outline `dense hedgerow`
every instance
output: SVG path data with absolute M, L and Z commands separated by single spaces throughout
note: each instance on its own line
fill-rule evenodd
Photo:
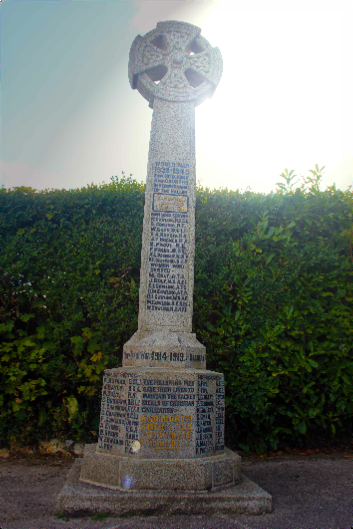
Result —
M 353 194 L 329 188 L 319 191 L 320 172 L 318 166 L 299 188 L 294 188 L 292 172 L 283 174 L 285 182 L 269 195 L 197 188 L 194 314 L 194 330 L 207 348 L 208 368 L 223 372 L 226 380 L 226 421 L 228 433 L 237 447 L 262 451 L 269 447 L 276 448 L 279 442 L 299 442 L 307 436 L 329 432 L 337 437 L 347 430 L 347 424 L 352 415 L 353 385 L 353 297 L 352 218 Z M 62 190 L 39 192 L 27 187 L 0 191 L 0 342 L 1 408 L 0 443 L 28 443 L 55 436 L 62 438 L 69 436 L 81 441 L 93 441 L 97 435 L 103 370 L 121 365 L 122 346 L 137 328 L 139 273 L 145 186 L 129 178 L 114 177 L 111 183 L 68 191 Z

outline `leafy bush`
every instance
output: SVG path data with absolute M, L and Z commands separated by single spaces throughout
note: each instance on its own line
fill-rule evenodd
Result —
M 334 435 L 341 436 L 352 413 L 353 340 L 352 305 L 353 296 L 352 221 L 353 194 L 329 188 L 322 192 L 318 189 L 322 171 L 317 167 L 296 189 L 293 172 L 281 175 L 285 182 L 269 195 L 197 188 L 194 329 L 207 348 L 208 368 L 224 372 L 226 383 L 226 408 L 228 431 L 235 444 L 245 449 L 276 447 L 280 441 L 299 442 L 309 434 L 320 435 L 328 430 Z M 76 190 L 36 192 L 29 187 L 0 191 L 0 274 L 1 442 L 29 442 L 51 436 L 72 437 L 81 441 L 94 441 L 98 427 L 103 369 L 120 366 L 122 347 L 137 328 L 139 273 L 145 186 L 124 176 L 119 180 L 116 176 L 110 183 Z
M 308 432 L 321 436 L 328 427 L 332 433 L 341 432 L 347 427 L 347 420 L 352 416 L 353 336 L 352 303 L 353 299 L 352 231 L 352 193 L 337 191 L 332 187 L 323 192 L 319 191 L 320 172 L 317 165 L 312 177 L 305 179 L 301 188 L 293 189 L 294 172 L 282 174 L 287 184 L 280 184 L 278 192 L 267 196 L 216 191 L 199 197 L 208 207 L 198 207 L 195 291 L 198 319 L 196 331 L 208 349 L 208 366 L 224 372 L 226 380 L 226 408 L 229 422 L 236 431 L 235 439 L 238 445 L 247 450 L 256 446 L 260 452 L 270 446 L 275 449 L 281 440 L 298 442 Z
M 71 431 L 78 440 L 93 439 L 99 423 L 100 399 L 103 369 L 121 365 L 121 346 L 137 328 L 138 286 L 144 198 L 144 186 L 124 177 L 120 181 L 115 177 L 109 185 L 94 186 L 72 191 L 53 191 L 37 193 L 27 187 L 1 193 L 0 255 L 1 323 L 1 372 L 2 400 L 1 438 L 26 442 L 52 435 L 65 436 Z

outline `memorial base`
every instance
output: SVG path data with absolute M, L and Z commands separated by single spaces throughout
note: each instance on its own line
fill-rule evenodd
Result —
M 135 516 L 187 514 L 192 515 L 223 515 L 246 514 L 256 515 L 272 511 L 272 497 L 257 485 L 243 475 L 240 483 L 223 489 L 205 492 L 175 491 L 144 491 L 128 492 L 97 486 L 79 481 L 83 460 L 77 459 L 74 464 L 63 488 L 57 499 L 54 511 L 56 515 L 71 517 L 90 516 L 100 514 L 119 517 Z
M 122 457 L 111 455 L 103 455 L 96 452 L 96 445 L 85 445 L 84 457 L 81 470 L 80 481 L 96 485 L 119 490 L 129 493 L 137 491 L 200 491 L 216 490 L 222 487 L 231 486 L 241 481 L 241 457 L 227 449 L 221 454 L 195 459 L 134 459 L 130 457 Z

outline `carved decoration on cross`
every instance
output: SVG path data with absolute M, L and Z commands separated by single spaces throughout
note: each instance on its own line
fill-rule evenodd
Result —
M 177 21 L 166 21 L 157 23 L 156 28 L 142 37 L 138 34 L 131 47 L 129 59 L 129 79 L 131 87 L 138 90 L 141 95 L 149 101 L 149 105 L 152 109 L 155 98 L 173 102 L 184 102 L 195 101 L 195 106 L 201 103 L 207 98 L 212 96 L 220 80 L 222 73 L 222 57 L 218 48 L 213 48 L 207 40 L 200 35 L 201 29 L 191 24 Z

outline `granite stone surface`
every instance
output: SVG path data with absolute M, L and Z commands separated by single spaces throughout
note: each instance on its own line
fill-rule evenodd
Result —
M 131 366 L 156 367 L 206 369 L 206 349 L 201 343 L 197 341 L 195 334 L 185 332 L 137 331 L 128 342 L 124 345 L 123 356 L 123 363 L 124 367 Z
M 218 490 L 203 492 L 194 492 L 178 490 L 168 491 L 122 491 L 93 485 L 79 480 L 81 469 L 81 460 L 77 459 L 73 466 L 68 477 L 67 481 L 57 499 L 54 511 L 56 515 L 72 517 L 83 516 L 90 516 L 101 513 L 120 517 L 144 515 L 160 515 L 187 514 L 192 515 L 203 514 L 216 515 L 249 514 L 256 515 L 272 511 L 272 497 L 244 475 L 241 482 L 235 485 Z
M 195 110 L 193 102 L 175 103 L 156 99 L 152 119 L 146 186 L 141 258 L 138 330 L 142 331 L 187 332 L 191 333 L 192 329 L 195 235 Z
M 219 82 L 222 74 L 222 57 L 218 48 L 213 48 L 205 38 L 200 35 L 201 29 L 191 24 L 177 21 L 166 21 L 158 23 L 156 28 L 142 37 L 138 34 L 131 47 L 129 61 L 129 79 L 131 87 L 138 90 L 143 97 L 149 101 L 150 106 L 154 109 L 154 102 L 155 98 L 173 102 L 183 102 L 194 101 L 196 105 L 202 103 L 206 98 L 211 96 Z
M 224 379 L 222 374 L 206 371 L 206 350 L 192 331 L 193 296 L 194 280 L 196 163 L 195 152 L 195 105 L 213 94 L 223 72 L 220 51 L 212 46 L 200 35 L 201 29 L 187 23 L 169 21 L 158 23 L 156 28 L 143 37 L 138 36 L 131 47 L 129 61 L 129 77 L 131 86 L 147 98 L 153 108 L 147 172 L 141 258 L 138 329 L 123 349 L 123 367 L 104 371 L 99 438 L 95 454 L 85 453 L 82 478 L 107 486 L 124 487 L 125 471 L 136 469 L 139 487 L 162 490 L 172 484 L 173 488 L 189 490 L 212 487 L 228 485 L 235 482 L 234 458 L 224 454 Z M 217 464 L 210 460 L 218 457 Z
M 105 371 L 101 409 L 101 417 L 97 453 L 130 457 L 134 459 L 189 459 L 202 458 L 208 455 L 224 453 L 224 374 L 205 370 L 186 368 L 159 368 L 124 367 Z
M 241 457 L 227 449 L 221 455 L 213 455 L 199 459 L 146 459 L 107 455 L 102 454 L 96 451 L 96 445 L 86 445 L 80 478 L 81 481 L 114 489 L 132 492 L 144 490 L 167 491 L 167 490 L 198 491 L 216 490 L 222 487 L 232 486 L 241 481 Z
M 191 333 L 192 327 L 195 237 L 195 197 L 196 175 L 195 140 L 195 106 L 207 97 L 211 97 L 221 77 L 222 71 L 222 59 L 218 48 L 213 48 L 200 34 L 200 28 L 186 23 L 175 21 L 159 22 L 156 28 L 145 35 L 136 37 L 131 47 L 129 61 L 129 78 L 131 86 L 148 99 L 153 110 L 147 172 L 141 260 L 138 331 Z M 131 350 L 129 341 L 124 348 L 124 366 L 127 355 L 145 351 Z M 158 345 L 163 346 L 166 338 Z M 139 335 L 133 340 L 140 341 Z
M 207 513 L 264 512 L 271 508 L 271 497 L 250 481 L 242 478 L 240 456 L 224 448 L 224 374 L 206 370 L 206 350 L 192 331 L 195 242 L 196 163 L 195 152 L 195 106 L 213 94 L 222 74 L 222 59 L 218 48 L 214 48 L 200 34 L 200 28 L 183 22 L 167 21 L 158 23 L 156 28 L 145 35 L 136 37 L 131 47 L 129 61 L 129 78 L 132 89 L 137 89 L 153 109 L 147 171 L 141 257 L 138 330 L 123 347 L 123 367 L 106 370 L 104 375 L 98 445 L 86 445 L 81 470 L 78 463 L 57 502 L 57 511 L 69 514 L 104 512 L 120 515 L 149 512 L 166 513 Z

